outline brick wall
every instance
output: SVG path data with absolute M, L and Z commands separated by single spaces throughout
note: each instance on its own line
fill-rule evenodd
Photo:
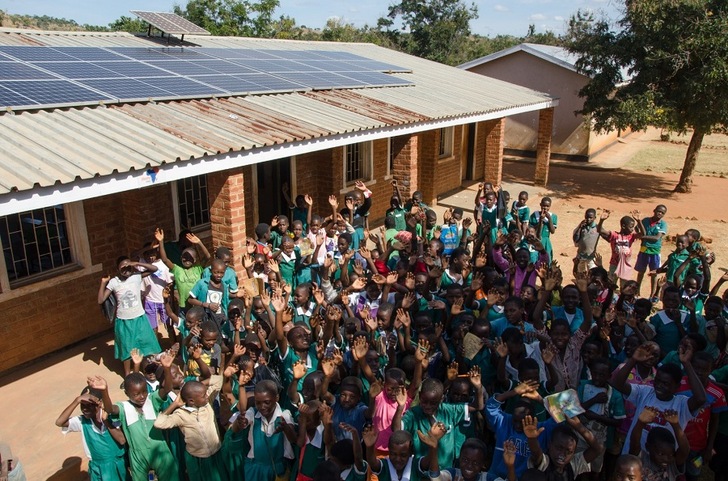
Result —
M 210 214 L 212 241 L 214 246 L 225 246 L 232 250 L 234 261 L 233 265 L 240 278 L 245 275 L 243 266 L 240 260 L 246 251 L 247 230 L 246 225 L 253 222 L 246 222 L 246 218 L 251 209 L 246 207 L 250 203 L 245 198 L 252 200 L 252 194 L 247 194 L 246 179 L 252 177 L 252 170 L 248 167 L 213 173 L 207 175 L 208 192 L 210 205 Z M 250 189 L 252 191 L 252 184 L 249 180 Z
M 486 122 L 479 122 L 476 129 L 474 165 L 474 180 L 480 180 L 484 178 L 485 173 L 486 151 L 487 131 Z
M 483 123 L 486 137 L 485 142 L 485 165 L 484 180 L 495 185 L 500 184 L 502 179 L 503 161 L 503 149 L 505 134 L 505 118 L 488 121 Z
M 537 147 L 536 168 L 534 182 L 537 185 L 546 185 L 548 180 L 549 162 L 551 151 L 551 143 L 553 135 L 554 117 L 554 107 L 546 109 L 539 110 L 539 120 L 537 140 Z
M 423 201 L 431 205 L 436 205 L 438 196 L 460 187 L 462 183 L 461 165 L 462 157 L 462 132 L 463 126 L 455 126 L 453 130 L 452 155 L 444 158 L 439 158 L 439 152 L 441 129 L 437 129 L 420 133 L 418 142 L 419 150 L 419 189 L 423 194 Z
M 391 147 L 394 160 L 392 175 L 398 181 L 400 193 L 404 199 L 410 198 L 414 191 L 418 190 L 419 184 L 419 173 L 421 169 L 418 163 L 418 155 L 419 151 L 417 134 L 416 135 L 402 136 L 392 138 Z

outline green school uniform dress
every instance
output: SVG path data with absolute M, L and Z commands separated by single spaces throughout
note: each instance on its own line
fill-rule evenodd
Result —
M 140 413 L 129 401 L 118 402 L 119 412 L 119 419 L 129 447 L 129 459 L 132 481 L 148 481 L 148 470 L 153 469 L 156 473 L 160 481 L 177 481 L 179 477 L 178 466 L 165 439 L 163 431 L 153 426 L 154 421 L 160 411 L 164 401 L 157 391 L 149 395 Z
M 498 234 L 498 210 L 497 205 L 494 205 L 491 210 L 484 205 L 481 210 L 482 221 L 481 228 L 484 226 L 486 221 L 488 221 L 490 225 L 490 229 L 488 233 L 490 240 L 492 246 L 497 238 Z
M 550 232 L 548 222 L 544 222 L 541 228 L 541 235 L 540 240 L 549 256 L 549 259 L 553 259 L 553 250 L 550 238 L 551 233 Z M 529 224 L 534 227 L 538 228 L 540 217 L 540 211 L 534 211 L 529 218 Z M 550 212 L 552 225 L 556 228 L 557 226 L 558 218 L 556 214 Z
M 279 268 L 279 272 L 282 279 L 284 281 L 294 289 L 297 285 L 296 281 L 297 277 L 296 275 L 300 261 L 300 255 L 298 250 L 294 249 L 293 253 L 289 256 L 282 251 L 277 260 Z
M 397 481 L 401 480 L 414 481 L 424 481 L 430 479 L 426 472 L 421 470 L 422 457 L 411 456 L 403 472 L 401 477 L 397 476 L 396 470 L 388 458 L 381 458 L 381 468 L 379 472 L 371 471 L 378 476 L 379 481 Z M 425 470 L 429 467 L 425 466 Z
M 281 431 L 267 435 L 264 431 L 263 417 L 254 408 L 250 408 L 245 414 L 247 418 L 253 417 L 253 422 L 247 430 L 247 436 L 250 447 L 244 466 L 245 479 L 249 481 L 274 481 L 276 477 L 285 475 L 289 468 L 293 455 L 292 448 L 285 438 L 285 434 Z M 279 426 L 279 417 L 284 417 L 284 413 L 288 413 L 286 417 L 286 422 L 293 424 L 289 411 L 282 411 L 278 406 L 270 422 L 274 426 Z M 290 450 L 288 459 L 286 455 L 286 449 Z
M 285 353 L 280 358 L 282 368 L 280 372 L 284 386 L 288 386 L 293 380 L 293 365 L 301 359 L 295 351 L 289 346 Z M 318 366 L 318 359 L 316 349 L 316 344 L 312 343 L 309 349 L 306 361 L 307 365 L 307 370 L 306 375 L 317 370 Z M 302 389 L 305 376 L 298 381 L 298 392 Z
M 82 432 L 84 449 L 89 459 L 88 473 L 91 481 L 126 481 L 126 473 L 125 448 L 116 443 L 106 426 L 102 424 L 101 430 L 89 419 L 81 415 L 70 419 L 67 427 L 63 429 L 64 434 L 68 432 Z
M 163 432 L 168 444 L 178 466 L 179 476 L 179 481 L 186 481 L 185 450 L 185 442 L 184 437 L 179 428 L 164 429 Z M 170 392 L 167 399 L 162 405 L 160 411 L 163 412 L 174 402 L 178 395 L 176 392 Z
M 344 481 L 365 481 L 367 478 L 367 471 L 368 467 L 367 463 L 363 461 L 363 471 L 358 471 L 355 465 L 341 471 L 341 479 Z
M 317 428 L 316 432 L 313 438 L 307 440 L 307 444 L 302 448 L 300 448 L 297 456 L 298 462 L 297 467 L 297 473 L 311 479 L 317 466 L 325 461 L 325 446 L 323 442 L 323 437 L 324 427 L 321 423 Z
M 187 298 L 189 297 L 189 293 L 199 279 L 201 279 L 204 270 L 201 265 L 194 265 L 187 269 L 175 264 L 171 270 L 175 280 L 175 286 L 179 295 L 179 304 L 180 308 L 185 308 L 187 305 Z
M 456 441 L 457 427 L 461 421 L 470 419 L 467 404 L 454 404 L 442 402 L 435 413 L 434 419 L 424 413 L 419 405 L 413 407 L 406 411 L 402 418 L 402 429 L 413 435 L 415 456 L 424 456 L 428 454 L 429 447 L 420 441 L 417 431 L 428 432 L 435 421 L 444 423 L 447 431 L 439 443 L 437 452 L 440 465 L 444 467 L 453 466 L 456 456 Z
M 249 450 L 244 429 L 236 433 L 232 429 L 228 429 L 225 434 L 221 451 L 228 475 L 231 481 L 244 480 L 245 458 L 245 453 Z
M 121 360 L 130 359 L 132 349 L 136 348 L 145 356 L 158 353 L 161 351 L 156 335 L 149 324 L 141 299 L 142 275 L 133 275 L 123 279 L 117 277 L 111 278 L 106 287 L 117 300 L 116 318 L 114 324 L 115 341 L 114 346 L 115 358 Z

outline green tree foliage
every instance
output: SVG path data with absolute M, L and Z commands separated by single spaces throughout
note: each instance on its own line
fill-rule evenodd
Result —
M 241 0 L 189 0 L 184 8 L 178 6 L 174 6 L 174 12 L 186 18 L 197 25 L 209 31 L 214 35 L 226 36 L 273 37 L 276 33 L 276 23 L 273 19 L 273 13 L 279 5 L 279 0 L 261 0 L 257 1 Z
M 624 15 L 614 29 L 607 21 L 580 12 L 571 19 L 568 35 L 568 45 L 571 51 L 579 55 L 578 70 L 593 79 L 579 94 L 585 98 L 583 113 L 593 117 L 597 129 L 603 131 L 631 128 L 641 130 L 652 124 L 680 132 L 693 131 L 679 182 L 675 188 L 675 192 L 690 192 L 693 174 L 704 135 L 728 124 L 728 3 L 724 0 L 626 0 Z M 629 78 L 624 78 L 624 70 L 629 70 Z
M 148 28 L 148 24 L 142 20 L 137 18 L 133 18 L 128 16 L 121 16 L 120 18 L 114 21 L 109 24 L 109 29 L 113 31 L 122 31 L 130 33 L 137 33 L 146 32 Z
M 458 0 L 400 0 L 390 6 L 387 17 L 379 18 L 378 28 L 385 33 L 394 46 L 408 53 L 439 62 L 453 65 L 463 62 L 470 34 L 470 21 L 478 17 L 477 8 L 473 3 L 469 6 Z

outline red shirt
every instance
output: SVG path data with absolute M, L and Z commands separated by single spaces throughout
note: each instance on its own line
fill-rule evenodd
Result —
M 695 417 L 689 421 L 684 430 L 692 451 L 701 451 L 706 447 L 707 443 L 708 431 L 711 415 L 715 413 L 725 412 L 728 408 L 723 391 L 710 380 L 706 389 L 706 402 L 698 411 Z M 683 377 L 677 395 L 693 396 L 689 385 L 687 377 Z

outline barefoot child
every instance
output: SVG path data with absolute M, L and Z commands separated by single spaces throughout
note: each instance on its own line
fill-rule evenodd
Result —
M 156 266 L 132 261 L 126 257 L 122 257 L 117 260 L 118 273 L 114 278 L 106 277 L 102 278 L 98 294 L 98 303 L 103 304 L 112 293 L 116 298 L 117 302 L 116 318 L 114 323 L 115 341 L 115 358 L 123 361 L 125 376 L 131 372 L 131 350 L 137 347 L 143 356 L 159 353 L 161 350 L 157 338 L 148 321 L 141 297 L 143 278 L 152 274 L 157 270 Z M 138 266 L 146 270 L 140 272 Z
M 87 387 L 82 392 L 61 414 L 56 421 L 56 426 L 63 428 L 63 433 L 74 432 L 81 432 L 84 450 L 89 460 L 88 472 L 91 481 L 125 481 L 127 472 L 125 457 L 125 449 L 126 439 L 120 429 L 114 426 L 106 411 L 102 409 L 102 393 Z M 81 408 L 81 416 L 70 417 L 79 404 Z
M 632 254 L 631 247 L 633 243 L 643 235 L 643 227 L 639 220 L 639 212 L 636 211 L 632 213 L 632 217 L 628 216 L 622 217 L 620 221 L 620 232 L 605 230 L 603 227 L 604 221 L 610 217 L 610 211 L 606 210 L 601 215 L 597 229 L 602 238 L 610 242 L 612 253 L 609 270 L 610 276 L 614 276 L 620 280 L 620 287 L 623 287 L 625 282 L 631 280 L 633 273 Z M 636 225 L 637 231 L 633 231 Z

